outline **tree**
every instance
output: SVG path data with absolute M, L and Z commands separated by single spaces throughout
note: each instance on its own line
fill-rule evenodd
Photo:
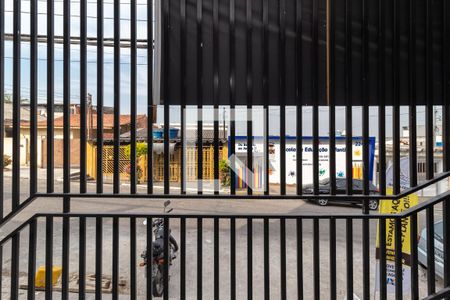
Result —
M 142 155 L 146 155 L 148 151 L 147 147 L 147 143 L 143 142 L 138 142 L 140 143 L 136 143 L 136 158 L 140 158 Z M 130 159 L 131 153 L 131 145 L 127 145 L 125 149 L 125 154 L 127 159 Z

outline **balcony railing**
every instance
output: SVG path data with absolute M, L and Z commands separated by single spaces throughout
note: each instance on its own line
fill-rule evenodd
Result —
M 413 298 L 441 299 L 450 295 L 446 282 L 436 284 L 435 266 L 448 273 L 448 265 L 443 265 L 443 259 L 447 259 L 448 252 L 441 252 L 444 256 L 436 255 L 435 240 L 426 237 L 435 236 L 435 207 L 450 201 L 450 192 L 446 192 L 398 214 L 353 214 L 349 215 L 329 214 L 288 214 L 283 216 L 272 214 L 179 214 L 166 215 L 95 213 L 39 213 L 30 218 L 0 242 L 1 250 L 11 243 L 11 273 L 3 273 L 3 281 L 10 280 L 10 292 L 6 292 L 12 300 L 27 292 L 29 298 L 35 298 L 35 283 L 36 263 L 44 264 L 47 270 L 52 270 L 54 265 L 61 263 L 63 267 L 61 284 L 54 288 L 52 282 L 52 272 L 46 272 L 45 287 L 38 289 L 45 291 L 46 300 L 60 294 L 67 297 L 69 292 L 77 292 L 83 299 L 89 291 L 99 298 L 104 293 L 112 293 L 113 299 L 124 293 L 135 300 L 138 296 L 152 298 L 152 268 L 139 268 L 140 254 L 146 249 L 151 249 L 153 219 L 162 218 L 164 225 L 164 242 L 168 250 L 168 234 L 174 236 L 179 242 L 179 255 L 169 270 L 169 251 L 164 251 L 164 299 L 175 298 L 266 298 L 327 298 L 336 299 L 341 295 L 350 295 L 351 300 L 355 291 L 369 299 L 377 285 L 376 296 L 384 300 L 391 285 L 387 279 L 392 279 L 392 270 L 386 268 L 386 262 L 392 259 L 396 270 L 407 264 L 410 276 L 406 277 L 395 271 L 395 299 Z M 376 252 L 370 236 L 360 236 L 353 227 L 359 224 L 369 227 L 378 226 L 377 237 L 379 241 Z M 62 259 L 55 262 L 55 253 L 60 251 L 61 230 L 71 237 L 72 247 L 62 247 Z M 418 247 L 419 226 L 425 213 L 426 247 Z M 387 236 L 395 240 L 396 249 L 410 248 L 408 257 L 400 251 L 389 251 L 391 241 Z M 428 266 L 426 270 L 426 283 L 419 273 L 419 262 Z M 410 227 L 409 236 L 402 235 L 401 227 L 406 223 Z M 448 240 L 448 226 L 444 217 L 444 240 Z M 426 252 L 426 262 L 419 260 L 419 251 Z M 346 232 L 343 240 L 336 240 L 338 231 Z M 110 279 L 111 286 L 105 289 L 105 279 Z M 66 232 L 62 224 L 70 224 L 71 228 Z M 96 279 L 87 285 L 88 277 Z M 113 245 L 110 253 L 106 245 Z M 25 240 L 26 248 L 20 247 Z M 75 287 L 71 279 L 75 276 Z
M 60 288 L 53 287 L 50 272 L 46 272 L 45 298 L 51 298 L 56 291 L 66 299 L 72 290 L 84 298 L 88 290 L 88 273 L 94 274 L 96 296 L 110 292 L 115 299 L 121 294 L 152 297 L 151 274 L 137 267 L 140 252 L 150 247 L 152 219 L 162 218 L 165 225 L 165 244 L 170 229 L 180 242 L 180 256 L 169 282 L 168 252 L 165 253 L 164 298 L 278 298 L 345 297 L 352 300 L 354 291 L 368 299 L 377 285 L 377 297 L 387 299 L 389 283 L 386 261 L 391 254 L 395 270 L 410 266 L 411 280 L 395 271 L 395 297 L 400 300 L 409 292 L 412 299 L 450 297 L 450 210 L 448 190 L 397 215 L 369 214 L 369 200 L 396 201 L 449 177 L 450 167 L 450 61 L 449 6 L 446 0 L 409 1 L 365 0 L 256 0 L 167 0 L 159 1 L 21 0 L 0 2 L 0 158 L 10 149 L 12 160 L 11 171 L 0 164 L 0 228 L 5 228 L 19 213 L 32 211 L 33 217 L 10 232 L 0 243 L 3 281 L 9 276 L 8 291 L 1 290 L 5 298 L 18 299 L 25 290 L 30 300 L 36 297 L 35 267 L 43 263 L 50 271 L 61 251 L 62 279 Z M 101 211 L 91 214 L 73 213 L 78 198 L 154 199 L 305 200 L 327 199 L 360 201 L 363 205 L 361 214 L 281 214 L 203 215 L 111 214 Z M 139 185 L 138 129 L 148 129 L 144 138 L 147 148 L 146 185 Z M 123 128 L 129 129 L 129 190 L 123 187 L 123 166 L 120 159 Z M 212 146 L 212 177 L 211 192 L 206 192 L 203 151 L 188 151 L 188 147 L 200 149 L 207 143 Z M 426 231 L 426 263 L 426 284 L 419 277 L 419 236 L 421 227 Z M 46 198 L 62 200 L 62 213 L 50 213 L 46 208 L 33 212 L 30 205 Z M 220 147 L 227 147 L 230 178 L 229 187 L 221 186 Z M 153 177 L 153 152 L 163 153 L 161 194 Z M 95 143 L 95 182 L 89 182 L 88 143 Z M 353 185 L 355 155 L 353 150 L 358 150 L 362 187 L 356 190 Z M 441 250 L 434 238 L 441 205 L 443 226 Z M 321 158 L 321 148 L 335 149 L 340 141 L 346 152 L 342 157 L 330 150 L 327 159 Z M 441 112 L 442 141 L 437 145 L 435 110 Z M 179 146 L 179 168 L 171 168 L 172 144 Z M 321 173 L 329 174 L 329 192 L 320 194 Z M 417 167 L 419 155 L 424 161 L 426 181 L 420 183 Z M 112 183 L 105 182 L 105 160 L 112 161 Z M 408 145 L 408 171 L 401 165 L 403 145 Z M 188 182 L 187 166 L 196 166 L 196 183 Z M 389 252 L 386 235 L 390 228 L 397 251 Z M 436 285 L 436 260 L 442 261 L 442 281 Z M 262 189 L 254 186 L 257 163 L 261 170 Z M 173 189 L 170 172 L 179 172 L 179 189 Z M 163 137 L 154 138 L 154 125 L 162 122 Z M 108 272 L 112 283 L 110 291 L 100 288 Z M 79 161 L 79 178 L 72 180 L 73 161 Z M 436 149 L 442 153 L 442 169 L 436 171 Z M 139 124 L 139 107 L 145 107 L 146 125 Z M 72 104 L 79 109 L 77 123 L 72 122 Z M 402 257 L 401 244 L 410 247 L 410 257 Z M 142 220 L 147 219 L 144 238 L 138 234 Z M 373 240 L 376 223 L 379 245 L 375 254 Z M 347 179 L 344 190 L 337 187 L 338 176 Z M 175 139 L 169 136 L 176 122 L 180 133 Z M 196 153 L 195 164 L 188 164 L 187 153 Z M 399 228 L 409 222 L 410 233 L 405 236 Z M 111 157 L 103 157 L 106 145 L 113 148 Z M 194 118 L 195 138 L 187 134 Z M 424 137 L 418 135 L 418 123 L 424 123 Z M 78 276 L 76 288 L 70 286 L 71 275 Z M 62 103 L 61 124 L 57 123 L 58 106 Z M 402 126 L 408 124 L 408 136 L 401 137 Z M 376 151 L 379 168 L 371 172 Z M 24 155 L 29 163 L 28 170 L 21 169 Z M 341 242 L 335 234 L 341 230 L 347 233 Z M 127 125 L 122 124 L 124 111 L 130 117 Z M 238 148 L 239 138 L 245 139 L 246 147 Z M 62 171 L 62 188 L 55 173 Z M 277 172 L 279 179 L 274 183 L 271 171 Z M 206 137 L 208 124 L 212 129 L 212 137 Z M 57 158 L 62 158 L 62 168 L 56 168 Z M 233 176 L 239 166 L 247 171 Z M 371 183 L 376 183 L 377 194 L 371 192 Z M 390 164 L 392 181 L 385 175 Z M 337 129 L 346 131 L 344 136 L 336 136 Z M 295 154 L 295 160 L 287 157 L 288 150 Z M 278 159 L 275 167 L 271 162 L 272 154 Z M 111 260 L 107 251 L 106 244 L 111 244 Z M 374 271 L 377 256 L 379 263 L 378 273 Z M 38 106 L 45 106 L 45 114 L 38 111 Z M 129 73 L 123 71 L 122 65 L 129 65 Z M 4 270 L 10 258 L 10 273 Z M 121 223 L 130 227 L 124 234 Z M 79 155 L 72 157 L 75 144 Z M 238 155 L 246 158 L 240 166 Z M 130 18 L 122 17 L 129 8 Z M 127 279 L 123 288 L 121 274 Z M 125 35 L 125 23 L 131 26 Z M 303 254 L 307 248 L 312 257 Z M 193 193 L 186 187 L 193 184 Z M 240 189 L 239 181 L 247 183 Z M 227 117 L 219 115 L 225 109 Z

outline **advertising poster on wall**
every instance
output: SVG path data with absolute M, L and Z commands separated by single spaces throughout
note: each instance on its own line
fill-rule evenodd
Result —
M 303 184 L 311 184 L 313 180 L 313 152 L 312 137 L 302 137 L 302 178 Z M 269 173 L 270 184 L 280 184 L 280 148 L 279 137 L 269 137 L 269 164 L 270 168 Z M 286 139 L 286 184 L 291 185 L 296 184 L 296 170 L 297 156 L 296 137 L 287 136 Z M 361 137 L 354 137 L 352 140 L 352 152 L 353 178 L 358 179 L 362 179 L 363 169 L 363 150 Z M 329 137 L 319 137 L 319 180 L 329 178 L 329 152 Z M 264 166 L 264 150 L 262 137 L 254 137 L 253 148 L 253 160 L 255 172 L 255 182 L 263 182 L 263 178 L 258 178 L 259 174 L 264 174 L 264 170 L 259 166 Z M 346 152 L 345 137 L 336 137 L 336 178 L 346 178 Z M 236 156 L 245 163 L 247 150 L 247 138 L 240 136 L 236 138 Z M 369 180 L 373 180 L 375 149 L 375 137 L 369 137 Z

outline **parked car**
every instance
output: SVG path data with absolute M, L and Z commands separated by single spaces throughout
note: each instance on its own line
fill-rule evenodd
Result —
M 443 254 L 444 256 L 443 247 L 443 221 L 441 220 L 434 223 L 434 240 L 435 262 L 435 272 L 439 277 L 443 278 L 444 270 L 444 264 L 443 266 L 444 259 Z M 425 267 L 427 267 L 427 233 L 425 227 L 420 234 L 418 245 L 418 259 L 419 263 Z
M 328 205 L 328 201 L 336 201 L 349 203 L 356 204 L 361 204 L 362 201 L 358 199 L 353 200 L 347 199 L 343 200 L 339 199 L 319 199 L 314 201 L 319 205 L 324 206 Z M 319 194 L 330 194 L 330 182 L 329 178 L 319 180 Z M 346 178 L 336 178 L 336 194 L 346 194 L 346 185 L 347 181 Z M 363 190 L 363 180 L 357 179 L 353 179 L 353 194 L 362 194 Z M 368 204 L 370 210 L 377 210 L 380 202 L 376 199 L 370 199 Z M 312 183 L 304 186 L 303 190 L 303 194 L 313 194 L 313 187 Z M 379 193 L 377 187 L 371 183 L 369 183 L 369 191 L 370 195 L 374 195 Z

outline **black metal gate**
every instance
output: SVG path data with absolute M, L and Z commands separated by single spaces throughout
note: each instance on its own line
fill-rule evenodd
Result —
M 114 1 L 24 0 L 0 1 L 0 157 L 4 155 L 7 139 L 11 137 L 12 161 L 10 186 L 2 163 L 0 175 L 0 226 L 7 224 L 32 203 L 44 198 L 63 199 L 63 213 L 39 212 L 0 241 L 0 257 L 7 243 L 11 243 L 10 290 L 7 298 L 19 299 L 21 235 L 28 231 L 27 272 L 28 299 L 34 299 L 38 228 L 45 228 L 45 264 L 48 271 L 53 265 L 55 219 L 62 223 L 62 297 L 67 300 L 69 293 L 69 265 L 78 267 L 80 300 L 85 298 L 87 220 L 95 220 L 95 266 L 96 298 L 101 298 L 103 220 L 112 220 L 112 295 L 115 300 L 119 294 L 119 220 L 130 223 L 130 297 L 138 296 L 136 226 L 137 219 L 147 219 L 146 244 L 152 244 L 151 219 L 161 217 L 166 225 L 178 223 L 181 243 L 179 293 L 176 297 L 186 298 L 186 242 L 186 221 L 196 221 L 196 297 L 203 298 L 203 222 L 213 221 L 213 296 L 219 298 L 221 290 L 229 290 L 231 299 L 239 298 L 236 275 L 236 222 L 244 222 L 246 227 L 247 298 L 260 287 L 266 300 L 271 297 L 270 230 L 273 221 L 279 225 L 279 294 L 284 300 L 294 294 L 303 299 L 305 284 L 303 280 L 302 225 L 312 219 L 313 277 L 312 296 L 320 298 L 323 277 L 329 277 L 327 294 L 333 299 L 337 298 L 336 222 L 343 221 L 346 232 L 346 296 L 353 298 L 353 223 L 362 220 L 362 291 L 365 299 L 369 298 L 373 287 L 370 259 L 370 220 L 379 220 L 379 237 L 386 236 L 386 219 L 397 229 L 406 219 L 411 221 L 411 298 L 419 298 L 417 237 L 419 212 L 425 212 L 427 237 L 434 236 L 436 205 L 442 205 L 443 231 L 443 288 L 437 292 L 435 278 L 435 247 L 433 238 L 427 240 L 427 294 L 433 299 L 450 296 L 450 209 L 448 191 L 397 215 L 369 214 L 369 199 L 396 201 L 449 177 L 450 171 L 450 62 L 449 6 L 446 0 L 362 0 L 282 0 L 278 1 L 168 0 L 150 3 Z M 296 214 L 292 215 L 212 215 L 84 214 L 70 213 L 73 198 L 152 199 L 287 199 L 295 201 L 325 199 L 359 200 L 363 205 L 362 213 L 353 215 Z M 256 191 L 249 185 L 244 193 L 236 191 L 236 177 L 232 175 L 229 191 L 220 190 L 219 111 L 223 106 L 229 111 L 229 166 L 235 170 L 237 108 L 246 108 L 246 168 L 255 172 L 253 144 L 255 137 L 255 109 L 262 109 L 264 173 L 262 192 Z M 153 128 L 157 113 L 163 113 L 163 136 L 164 170 L 163 193 L 154 192 L 152 159 L 148 160 L 146 193 L 138 193 L 137 138 L 139 49 L 145 52 L 147 137 L 147 153 L 152 154 L 155 143 Z M 196 144 L 199 150 L 205 142 L 204 129 L 205 108 L 213 114 L 213 192 L 205 193 L 203 187 L 203 151 L 197 151 L 197 191 L 186 193 L 185 159 L 186 109 L 196 107 L 197 127 Z M 321 109 L 325 109 L 330 150 L 336 148 L 336 123 L 345 117 L 346 191 L 340 195 L 336 184 L 336 152 L 329 152 L 330 191 L 320 195 L 320 151 Z M 312 194 L 304 194 L 304 177 L 296 175 L 295 192 L 288 193 L 286 181 L 286 150 L 287 124 L 294 124 L 286 112 L 290 109 L 295 117 L 296 174 L 302 174 L 302 138 L 306 133 L 303 120 L 311 118 L 312 154 Z M 123 99 L 121 91 L 123 50 L 129 51 L 129 102 L 130 190 L 125 192 L 121 186 L 119 159 Z M 87 144 L 91 139 L 89 115 L 93 113 L 89 100 L 89 48 L 95 56 L 96 174 L 95 192 L 89 190 L 87 164 Z M 57 134 L 55 93 L 58 88 L 55 68 L 58 61 L 62 62 L 62 87 L 63 191 L 55 190 L 55 138 Z M 171 107 L 178 107 L 180 112 L 180 193 L 172 192 L 170 181 Z M 271 110 L 279 110 L 279 192 L 271 193 L 269 181 Z M 71 112 L 74 87 L 79 91 L 79 191 L 71 188 L 72 133 Z M 361 125 L 362 155 L 362 189 L 354 191 L 352 173 L 353 124 L 357 117 Z M 379 167 L 378 174 L 379 195 L 370 194 L 369 128 L 377 126 Z M 418 181 L 417 109 L 420 105 L 425 107 L 425 182 Z M 409 189 L 401 188 L 401 115 L 408 115 Z M 222 283 L 220 275 L 219 234 L 225 222 L 229 239 L 229 284 Z M 437 106 L 442 110 L 442 172 L 435 172 L 435 153 L 434 111 Z M 112 75 L 113 114 L 112 137 L 106 141 L 105 102 L 105 78 Z M 329 274 L 321 275 L 320 230 L 326 222 L 329 230 Z M 113 144 L 114 173 L 112 186 L 103 181 L 103 148 L 108 142 Z M 286 256 L 286 222 L 295 221 L 296 251 L 295 272 Z M 254 265 L 253 224 L 261 221 L 263 228 L 263 264 Z M 29 137 L 29 185 L 22 184 L 21 141 L 26 126 Z M 380 238 L 380 299 L 386 299 L 386 239 Z M 79 229 L 79 262 L 72 262 L 70 239 L 74 221 Z M 392 152 L 392 195 L 386 195 L 387 144 Z M 45 178 L 41 177 L 38 166 L 41 136 L 46 138 Z M 164 299 L 169 299 L 169 266 L 166 252 Z M 51 272 L 46 272 L 45 298 L 52 298 Z M 402 277 L 396 272 L 396 299 L 403 298 Z M 264 275 L 262 283 L 253 281 L 253 269 L 261 266 Z M 395 269 L 402 269 L 402 252 L 395 251 Z M 43 103 L 46 108 L 46 121 L 42 122 L 37 109 Z M 145 290 L 151 298 L 151 274 L 147 273 Z M 403 244 L 401 231 L 395 229 L 395 245 Z M 146 30 L 146 39 L 138 39 L 138 23 Z M 105 35 L 106 20 L 113 25 L 113 36 Z M 113 61 L 105 61 L 105 48 L 112 48 Z M 121 37 L 124 23 L 131 25 L 129 36 Z M 370 122 L 370 109 L 377 111 L 376 126 Z M 387 132 L 387 111 L 392 112 L 391 132 Z M 285 278 L 295 273 L 295 291 Z M 71 34 L 75 18 L 79 25 L 79 34 Z M 56 57 L 55 49 L 61 43 L 63 59 Z M 24 104 L 29 110 L 29 121 L 22 118 Z M 29 102 L 24 103 L 24 85 L 29 89 Z M 112 74 L 105 74 L 106 64 L 113 64 Z M 74 72 L 74 57 L 78 57 L 79 72 Z M 141 8 L 146 10 L 146 20 L 139 19 Z M 12 99 L 6 102 L 9 81 Z M 39 71 L 45 64 L 46 77 L 41 77 Z M 40 44 L 46 48 L 45 59 L 39 49 Z M 345 107 L 345 113 L 336 114 L 337 107 Z M 40 189 L 39 181 L 45 179 L 45 190 Z M 129 18 L 122 18 L 123 10 L 129 10 Z M 60 22 L 63 35 L 55 35 Z M 253 175 L 247 175 L 246 180 L 253 183 Z M 112 14 L 105 16 L 105 5 Z M 355 106 L 362 110 L 355 116 Z M 42 81 L 46 86 L 42 95 Z

